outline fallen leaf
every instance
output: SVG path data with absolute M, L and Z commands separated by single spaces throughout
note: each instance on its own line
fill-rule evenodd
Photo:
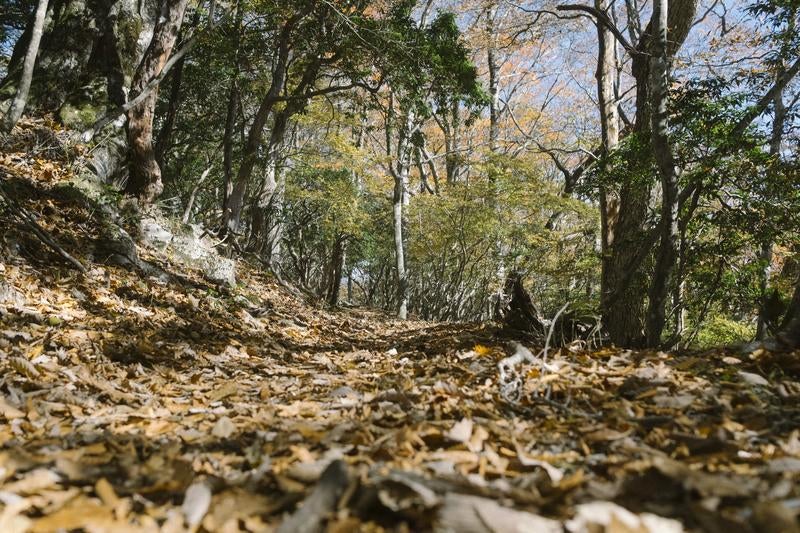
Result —
M 181 508 L 190 529 L 196 528 L 201 522 L 208 511 L 212 497 L 211 491 L 207 485 L 203 482 L 191 484 L 186 491 Z
M 637 515 L 612 502 L 600 501 L 577 505 L 576 510 L 576 516 L 565 523 L 565 528 L 571 533 L 681 533 L 685 530 L 678 521 L 647 513 Z
M 745 383 L 755 386 L 768 386 L 770 385 L 769 381 L 760 375 L 743 371 L 739 371 L 739 375 Z
M 236 430 L 236 427 L 232 420 L 227 416 L 223 416 L 216 422 L 212 430 L 212 435 L 218 438 L 225 439 L 229 438 Z
M 455 442 L 466 443 L 471 439 L 473 428 L 473 421 L 467 418 L 464 418 L 456 424 L 444 435 L 449 439 Z

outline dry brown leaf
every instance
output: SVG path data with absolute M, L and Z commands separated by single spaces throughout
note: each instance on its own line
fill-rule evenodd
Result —
M 13 369 L 23 376 L 34 379 L 41 377 L 41 373 L 31 362 L 24 358 L 20 357 L 10 357 L 9 362 Z

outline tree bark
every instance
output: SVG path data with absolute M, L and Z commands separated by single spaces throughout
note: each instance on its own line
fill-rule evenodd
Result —
M 395 263 L 397 278 L 397 317 L 405 321 L 408 311 L 409 289 L 408 274 L 406 268 L 403 224 L 405 208 L 408 203 L 407 186 L 410 171 L 412 143 L 411 138 L 415 120 L 412 110 L 406 110 L 405 115 L 405 123 L 399 131 L 396 156 L 396 160 L 392 166 L 392 174 L 394 179 L 393 202 L 393 231 L 395 251 Z
M 269 143 L 267 160 L 264 164 L 264 177 L 260 192 L 253 210 L 251 233 L 251 241 L 255 252 L 263 256 L 266 262 L 274 269 L 278 268 L 282 259 L 281 248 L 281 241 L 283 233 L 283 181 L 280 173 L 279 144 L 273 145 Z
M 759 254 L 759 259 L 763 264 L 759 283 L 761 303 L 757 323 L 756 340 L 763 340 L 767 337 L 769 322 L 766 312 L 766 305 L 773 252 L 773 243 L 768 240 L 763 242 Z M 787 112 L 783 97 L 784 92 L 782 87 L 775 94 L 773 98 L 774 113 L 770 143 L 770 154 L 775 162 L 780 160 L 783 141 L 783 134 Z
M 489 142 L 489 151 L 494 154 L 496 152 L 499 135 L 499 91 L 498 86 L 499 68 L 496 55 L 496 45 L 497 39 L 496 35 L 495 20 L 497 13 L 497 5 L 494 1 L 490 3 L 486 13 L 488 46 L 487 47 L 487 60 L 489 81 L 490 115 Z
M 334 241 L 330 264 L 328 270 L 328 284 L 325 297 L 327 304 L 332 307 L 336 307 L 338 305 L 341 281 L 344 265 L 346 253 L 346 238 L 341 235 L 337 235 Z M 350 286 L 348 284 L 348 298 L 351 292 Z
M 176 66 L 173 73 L 167 112 L 157 138 L 155 146 L 155 154 L 156 160 L 160 168 L 163 168 L 166 154 L 169 149 L 180 103 L 180 97 L 183 78 L 183 73 L 186 56 L 184 56 Z
M 606 306 L 603 310 L 603 320 L 612 341 L 617 345 L 634 347 L 644 345 L 647 340 L 644 330 L 648 316 L 646 312 L 645 297 L 653 292 L 648 290 L 648 253 L 641 253 L 650 240 L 648 231 L 645 226 L 651 194 L 651 185 L 638 183 L 624 183 L 620 189 L 619 217 L 614 230 L 614 238 L 608 265 Z M 650 43 L 657 20 L 653 17 L 641 36 L 632 57 L 632 71 L 636 84 L 636 120 L 633 132 L 643 141 L 651 140 L 650 75 Z M 666 23 L 660 20 L 659 25 L 666 25 L 668 37 L 665 48 L 667 58 L 671 58 L 685 40 L 694 18 L 697 0 L 674 0 L 666 15 Z M 667 269 L 670 274 L 674 266 L 670 265 Z
M 614 77 L 616 69 L 616 42 L 610 29 L 598 22 L 597 26 L 598 38 L 598 61 L 596 75 L 597 83 L 598 105 L 600 113 L 602 150 L 601 151 L 601 164 L 605 166 L 604 159 L 618 146 L 620 133 L 618 109 L 614 88 Z M 600 304 L 602 310 L 607 308 L 606 299 L 609 293 L 609 261 L 619 200 L 601 184 L 600 191 L 601 241 L 601 279 Z M 604 13 L 613 7 L 609 0 L 595 0 L 595 8 Z
M 777 338 L 782 344 L 790 348 L 796 348 L 800 347 L 800 279 L 799 277 L 795 287 L 794 293 Z
M 672 146 L 669 137 L 669 117 L 668 112 L 669 90 L 668 21 L 669 0 L 654 0 L 653 7 L 649 73 L 651 117 L 651 146 L 659 170 L 662 192 L 660 230 L 660 242 L 655 269 L 649 291 L 649 302 L 647 320 L 647 345 L 652 346 L 659 346 L 666 321 L 666 305 L 669 288 L 678 254 L 678 174 L 676 169 Z
M 25 55 L 21 77 L 12 103 L 3 120 L 2 129 L 10 132 L 19 120 L 27 104 L 35 64 L 43 31 L 48 5 L 48 0 L 39 0 L 35 14 L 32 27 L 30 40 Z
M 646 286 L 646 277 L 639 260 L 641 247 L 646 238 L 645 225 L 651 190 L 649 184 L 624 182 L 620 188 L 618 206 L 607 202 L 606 212 L 608 240 L 601 283 L 605 285 L 601 301 L 602 320 L 612 342 L 619 346 L 639 347 L 645 342 L 643 333 Z M 648 82 L 648 62 L 646 53 L 649 40 L 650 24 L 641 35 L 632 58 L 632 71 L 636 88 L 636 117 L 633 130 L 634 136 L 647 137 L 649 130 Z
M 140 104 L 133 107 L 127 113 L 127 135 L 130 153 L 129 178 L 126 184 L 125 191 L 146 203 L 152 203 L 163 191 L 160 168 L 157 162 L 153 145 L 153 120 L 158 91 L 155 87 Z M 134 76 L 131 87 L 131 99 L 142 92 L 150 81 L 158 76 L 169 58 L 176 41 L 183 19 L 188 0 L 163 0 L 160 16 L 155 26 L 150 44 Z

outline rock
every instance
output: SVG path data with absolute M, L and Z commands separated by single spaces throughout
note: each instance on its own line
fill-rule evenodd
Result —
M 94 243 L 94 255 L 96 260 L 102 263 L 107 263 L 125 266 L 133 265 L 135 266 L 139 264 L 138 254 L 134 240 L 123 228 L 111 222 L 105 221 L 101 223 L 99 236 Z
M 92 154 L 89 166 L 94 174 L 102 183 L 109 184 L 120 177 L 120 175 L 124 168 L 127 155 L 127 144 L 121 124 L 115 122 L 106 128 L 115 132 L 110 136 L 108 140 L 98 147 Z
M 769 461 L 768 466 L 768 471 L 773 474 L 796 473 L 800 473 L 800 459 L 792 457 L 783 457 Z
M 171 243 L 174 237 L 173 234 L 152 218 L 145 218 L 141 220 L 139 227 L 140 237 L 144 243 L 157 248 L 164 249 Z
M 200 270 L 207 279 L 215 283 L 231 286 L 236 285 L 235 270 L 235 263 L 232 259 L 223 257 L 217 252 L 211 239 L 205 236 L 201 227 L 197 225 L 187 225 L 169 221 L 153 210 L 141 218 L 139 225 L 140 242 L 149 247 L 168 254 L 175 260 L 183 265 Z

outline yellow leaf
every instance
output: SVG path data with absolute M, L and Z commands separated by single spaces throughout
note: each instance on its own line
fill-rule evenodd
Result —
M 478 356 L 483 357 L 487 356 L 493 351 L 492 348 L 487 347 L 479 344 L 476 344 L 473 348 L 473 350 Z

